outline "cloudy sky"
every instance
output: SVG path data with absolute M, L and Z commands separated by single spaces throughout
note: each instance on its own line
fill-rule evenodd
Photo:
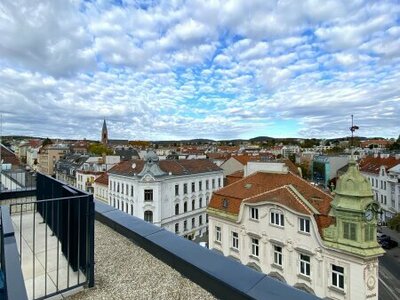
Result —
M 131 139 L 248 138 L 260 135 L 279 137 L 334 137 L 348 135 L 352 112 L 360 129 L 357 133 L 363 136 L 397 137 L 400 132 L 400 1 L 314 1 L 269 1 L 265 0 L 239 1 L 128 1 L 6 0 L 0 2 L 0 109 L 3 119 L 3 135 L 19 134 L 69 138 L 99 138 L 103 118 L 107 119 L 110 137 Z

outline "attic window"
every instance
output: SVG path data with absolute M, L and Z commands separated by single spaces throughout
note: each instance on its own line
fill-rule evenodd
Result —
M 223 204 L 222 202 L 224 208 L 227 208 L 228 206 L 228 201 L 225 197 L 223 200 Z
M 252 184 L 248 183 L 249 184 L 245 184 L 244 186 L 246 189 L 250 189 L 252 186 Z

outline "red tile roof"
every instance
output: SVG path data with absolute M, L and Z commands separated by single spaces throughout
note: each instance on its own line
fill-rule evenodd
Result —
M 359 165 L 360 171 L 370 173 L 379 174 L 380 166 L 384 166 L 386 170 L 387 170 L 399 164 L 400 164 L 400 159 L 396 159 L 395 157 L 391 156 L 390 156 L 386 158 L 379 157 L 367 156 L 360 161 Z
M 243 178 L 244 175 L 244 171 L 242 169 L 231 174 L 226 176 L 226 181 L 227 179 L 226 185 L 229 185 Z
M 20 162 L 18 158 L 15 154 L 15 153 L 3 145 L 0 145 L 1 157 L 4 163 L 11 164 L 12 166 L 16 166 L 20 165 Z
M 221 169 L 209 160 L 205 159 L 196 159 L 194 160 L 163 160 L 159 161 L 159 165 L 162 170 L 167 173 L 171 172 L 173 176 L 174 175 L 185 175 L 201 173 L 210 172 L 221 171 Z M 127 161 L 124 161 L 116 165 L 108 171 L 112 173 L 129 176 L 140 173 L 143 169 L 144 165 L 144 160 L 131 160 Z M 135 164 L 135 168 L 132 168 L 133 164 Z
M 238 156 L 233 156 L 231 157 L 235 159 L 243 165 L 245 165 L 250 161 L 255 161 L 259 160 L 259 156 L 240 155 L 236 155 Z
M 269 192 L 291 185 L 296 190 L 324 217 L 320 220 L 316 218 L 317 224 L 321 225 L 320 229 L 330 225 L 333 219 L 327 217 L 331 207 L 332 196 L 315 187 L 300 177 L 290 172 L 282 174 L 258 172 L 237 181 L 213 193 L 208 207 L 227 212 L 235 215 L 239 215 L 240 206 L 243 201 L 250 201 L 245 199 L 253 198 L 257 201 L 261 199 L 273 199 L 270 201 L 280 202 L 297 211 L 304 210 L 298 204 L 299 198 L 295 202 L 293 197 L 298 198 L 291 192 L 290 197 L 284 190 L 271 194 L 264 198 Z M 228 207 L 224 209 L 223 202 L 224 198 L 229 201 Z
M 286 186 L 279 187 L 273 190 L 265 192 L 255 196 L 244 199 L 243 202 L 250 203 L 256 203 L 263 202 L 267 201 L 281 204 L 294 210 L 300 213 L 305 214 L 311 215 L 312 213 L 308 207 L 297 197 L 288 185 L 284 185 Z
M 97 178 L 94 182 L 98 184 L 107 185 L 108 187 L 108 177 L 109 177 L 107 172 L 104 172 L 101 176 Z

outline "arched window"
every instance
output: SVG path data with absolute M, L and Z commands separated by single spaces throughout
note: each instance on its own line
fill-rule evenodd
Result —
M 195 210 L 195 200 L 192 200 L 192 210 Z
M 179 213 L 179 204 L 176 204 L 175 207 L 175 215 L 178 215 Z
M 187 202 L 184 202 L 184 212 L 187 212 Z
M 151 223 L 153 222 L 153 212 L 151 211 L 145 211 L 144 214 L 144 220 Z

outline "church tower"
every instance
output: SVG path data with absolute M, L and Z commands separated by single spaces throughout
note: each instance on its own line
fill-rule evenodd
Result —
M 108 144 L 108 134 L 107 127 L 105 119 L 104 120 L 102 130 L 101 137 L 101 141 L 104 146 L 107 146 Z

